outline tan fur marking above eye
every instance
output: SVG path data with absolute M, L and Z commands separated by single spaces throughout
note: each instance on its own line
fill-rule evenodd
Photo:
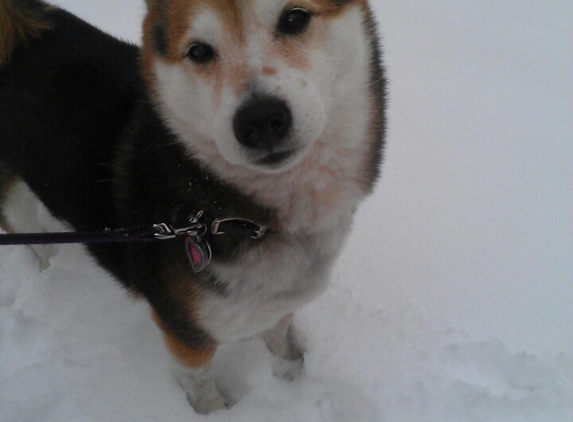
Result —
M 166 58 L 173 61 L 182 60 L 189 43 L 194 40 L 188 39 L 189 30 L 193 27 L 193 22 L 196 16 L 200 14 L 202 10 L 212 10 L 220 20 L 224 31 L 221 35 L 225 43 L 240 43 L 244 38 L 240 7 L 234 2 L 227 0 L 199 0 L 195 1 L 183 0 L 171 0 L 167 8 L 164 12 L 167 23 L 166 34 L 168 46 L 168 53 Z
M 182 342 L 167 330 L 155 312 L 152 312 L 152 318 L 162 332 L 165 343 L 170 352 L 177 360 L 181 364 L 188 368 L 194 369 L 198 369 L 205 366 L 211 362 L 216 352 L 217 347 L 214 344 L 210 347 L 206 349 L 196 349 Z
M 291 7 L 299 7 L 310 10 L 316 15 L 324 17 L 332 17 L 343 13 L 350 5 L 366 5 L 366 0 L 299 0 L 297 1 L 293 1 Z
M 189 42 L 188 37 L 189 26 L 198 10 L 197 3 L 186 0 L 171 0 L 165 13 L 167 22 L 166 35 L 168 47 L 167 52 L 167 59 L 175 61 L 183 59 Z
M 228 39 L 228 41 L 233 41 L 236 43 L 242 43 L 244 40 L 244 29 L 242 21 L 241 8 L 237 1 L 221 0 L 203 0 L 205 4 L 212 8 L 221 19 L 223 28 L 225 28 L 225 35 Z
M 143 65 L 143 73 L 148 84 L 153 91 L 156 83 L 153 74 L 153 65 L 155 58 L 172 64 L 186 62 L 186 51 L 193 39 L 189 39 L 189 35 L 193 28 L 193 23 L 203 10 L 207 10 L 215 14 L 223 29 L 221 35 L 221 45 L 213 45 L 217 54 L 224 56 L 227 62 L 233 62 L 231 73 L 216 60 L 203 66 L 199 65 L 194 66 L 192 70 L 194 74 L 203 79 L 205 83 L 213 87 L 215 100 L 220 97 L 224 84 L 231 84 L 237 92 L 244 83 L 242 79 L 247 71 L 240 66 L 241 60 L 234 60 L 225 52 L 221 51 L 226 48 L 233 48 L 238 51 L 245 45 L 244 27 L 241 18 L 241 7 L 236 1 L 224 0 L 171 0 L 165 9 L 164 4 L 158 1 L 150 2 L 150 7 L 144 25 L 144 41 L 142 57 Z M 153 31 L 157 25 L 162 25 L 164 32 L 166 51 L 162 56 L 153 50 Z M 201 34 L 197 34 L 200 42 Z

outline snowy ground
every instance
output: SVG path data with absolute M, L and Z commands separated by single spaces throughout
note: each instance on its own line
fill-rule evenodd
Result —
M 61 247 L 50 268 L 41 273 L 35 257 L 28 248 L 0 248 L 0 422 L 200 421 L 299 422 L 563 422 L 573 420 L 573 78 L 573 4 L 566 1 L 374 0 L 384 37 L 391 97 L 389 142 L 382 184 L 360 212 L 356 227 L 327 294 L 296 317 L 306 350 L 306 371 L 292 384 L 272 377 L 272 360 L 261 341 L 254 339 L 222 348 L 215 362 L 220 385 L 240 402 L 234 408 L 205 417 L 194 414 L 168 372 L 166 354 L 145 305 L 130 300 L 78 247 Z M 95 1 L 59 0 L 61 4 L 115 34 L 137 40 L 143 1 Z

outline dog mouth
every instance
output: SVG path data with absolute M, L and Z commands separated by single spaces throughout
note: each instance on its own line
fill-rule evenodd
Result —
M 276 152 L 271 152 L 261 159 L 257 160 L 256 163 L 257 165 L 266 167 L 271 168 L 276 168 L 280 167 L 288 162 L 295 155 L 297 151 L 294 149 L 284 151 Z

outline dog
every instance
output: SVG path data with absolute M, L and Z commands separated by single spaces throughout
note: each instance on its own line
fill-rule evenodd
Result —
M 0 223 L 6 232 L 28 232 L 41 229 L 30 210 L 34 203 L 42 203 L 54 217 L 76 232 L 166 224 L 170 227 L 193 226 L 185 242 L 168 231 L 165 241 L 85 246 L 89 253 L 129 291 L 150 303 L 153 317 L 173 358 L 174 373 L 196 412 L 207 413 L 232 405 L 216 385 L 210 366 L 218 345 L 261 334 L 273 355 L 302 364 L 303 354 L 290 326 L 295 311 L 325 290 L 332 266 L 351 228 L 356 207 L 371 192 L 379 176 L 384 144 L 386 92 L 377 28 L 368 0 L 148 0 L 141 48 L 111 37 L 66 11 L 39 0 L 0 0 Z

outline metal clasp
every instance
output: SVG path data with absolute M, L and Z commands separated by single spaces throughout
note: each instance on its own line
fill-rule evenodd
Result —
M 153 225 L 153 227 L 156 231 L 155 238 L 159 240 L 171 240 L 181 236 L 191 236 L 197 238 L 202 238 L 207 233 L 208 229 L 206 225 L 200 222 L 200 220 L 204 213 L 203 211 L 200 211 L 189 220 L 190 225 L 188 226 L 176 228 L 169 224 L 163 223 Z
M 210 230 L 212 234 L 217 235 L 225 235 L 230 233 L 225 232 L 221 227 L 222 224 L 230 222 L 234 222 L 244 224 L 251 226 L 250 228 L 245 228 L 246 231 L 250 230 L 249 237 L 256 240 L 260 240 L 266 235 L 267 231 L 267 227 L 263 225 L 260 225 L 250 220 L 237 218 L 225 218 L 223 219 L 216 219 L 212 222 Z
M 156 239 L 161 240 L 169 240 L 174 239 L 178 236 L 177 235 L 173 227 L 170 226 L 165 223 L 160 223 L 162 224 L 154 224 L 153 227 L 156 231 L 155 235 L 154 235 Z

